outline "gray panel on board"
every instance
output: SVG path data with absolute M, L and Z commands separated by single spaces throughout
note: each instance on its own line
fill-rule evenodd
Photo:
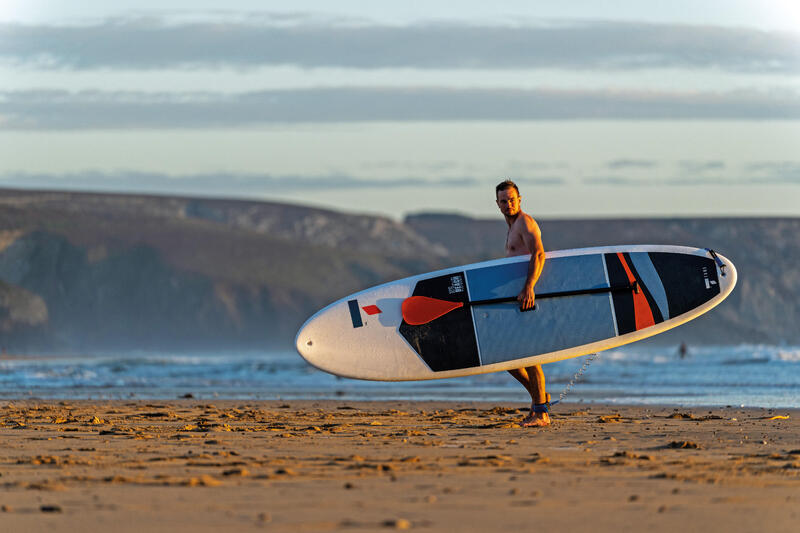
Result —
M 481 357 L 483 365 L 551 352 L 616 336 L 608 294 L 594 294 L 537 300 L 537 310 L 520 312 L 516 303 L 478 306 L 472 308 Z

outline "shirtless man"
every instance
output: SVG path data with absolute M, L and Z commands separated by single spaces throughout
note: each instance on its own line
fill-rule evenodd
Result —
M 506 257 L 531 254 L 525 285 L 517 297 L 522 311 L 534 308 L 535 298 L 534 287 L 542 271 L 545 260 L 545 253 L 541 238 L 541 232 L 535 220 L 521 210 L 519 190 L 511 180 L 506 180 L 496 186 L 496 202 L 509 227 L 505 247 Z M 531 411 L 520 424 L 524 426 L 548 426 L 551 422 L 548 412 L 549 406 L 548 396 L 545 390 L 545 377 L 540 365 L 508 371 L 528 390 L 532 400 Z

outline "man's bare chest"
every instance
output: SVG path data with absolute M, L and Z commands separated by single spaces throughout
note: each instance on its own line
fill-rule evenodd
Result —
M 508 232 L 505 246 L 506 256 L 524 255 L 524 254 L 528 253 L 521 235 L 512 225 Z

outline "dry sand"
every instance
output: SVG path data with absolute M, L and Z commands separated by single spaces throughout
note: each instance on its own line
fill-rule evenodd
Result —
M 726 408 L 700 409 L 559 405 L 554 410 L 554 425 L 546 429 L 518 428 L 525 410 L 478 403 L 298 401 L 294 402 L 182 401 L 143 402 L 0 401 L 0 531 L 146 531 L 360 531 L 400 529 L 427 531 L 667 531 L 675 533 L 723 531 L 800 532 L 800 411 Z

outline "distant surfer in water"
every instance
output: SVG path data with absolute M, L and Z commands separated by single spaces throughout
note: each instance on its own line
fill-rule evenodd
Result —
M 531 254 L 531 258 L 524 287 L 517 297 L 522 311 L 534 309 L 535 299 L 534 287 L 542 271 L 545 260 L 545 253 L 541 238 L 541 233 L 537 223 L 532 217 L 521 210 L 519 190 L 516 184 L 510 180 L 505 180 L 496 186 L 496 202 L 509 227 L 505 247 L 506 257 Z M 528 390 L 532 400 L 530 413 L 520 423 L 524 426 L 546 426 L 550 424 L 548 396 L 545 389 L 545 377 L 540 364 L 508 371 Z
M 681 342 L 680 346 L 679 347 L 678 352 L 680 359 L 685 359 L 688 355 L 688 348 L 685 342 Z

